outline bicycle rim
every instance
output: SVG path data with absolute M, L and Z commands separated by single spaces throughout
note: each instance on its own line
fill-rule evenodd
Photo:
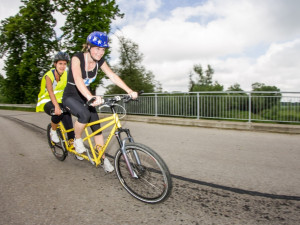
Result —
M 57 130 L 58 136 L 60 140 L 59 143 L 54 143 L 51 139 L 50 133 L 51 125 L 50 123 L 47 128 L 47 137 L 49 146 L 53 154 L 58 160 L 63 161 L 64 161 L 67 155 L 67 151 L 66 151 L 62 136 L 61 132 L 58 128 Z
M 138 178 L 133 178 L 130 173 L 128 169 L 125 161 L 120 149 L 116 154 L 115 161 L 115 167 L 117 176 L 119 180 L 125 189 L 134 197 L 141 201 L 148 203 L 158 203 L 163 201 L 167 199 L 171 192 L 172 186 L 172 182 L 170 174 L 168 169 L 166 165 L 159 155 L 152 150 L 148 147 L 141 144 L 131 143 L 126 146 L 126 150 L 128 158 L 133 169 L 138 176 Z M 133 151 L 136 151 L 141 164 L 138 164 L 135 156 Z

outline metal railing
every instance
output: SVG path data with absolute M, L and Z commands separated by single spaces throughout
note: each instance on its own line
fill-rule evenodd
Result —
M 266 121 L 292 123 L 300 123 L 300 92 L 187 92 L 185 93 L 146 93 L 140 96 L 138 102 L 131 102 L 122 106 L 126 108 L 127 114 L 176 117 L 191 118 L 201 119 L 200 118 L 231 120 L 254 121 Z M 105 108 L 100 110 L 103 112 L 107 112 L 110 110 Z
M 27 108 L 35 108 L 36 106 L 36 104 L 12 104 L 0 103 L 0 106 L 7 107 L 12 107 Z

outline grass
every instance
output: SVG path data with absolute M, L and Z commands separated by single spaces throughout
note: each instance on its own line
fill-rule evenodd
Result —
M 35 108 L 18 107 L 6 106 L 0 106 L 0 109 L 6 110 L 10 110 L 23 111 L 35 112 Z

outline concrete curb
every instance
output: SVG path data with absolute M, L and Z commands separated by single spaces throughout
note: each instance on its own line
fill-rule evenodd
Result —
M 186 126 L 201 127 L 210 128 L 227 129 L 240 130 L 253 131 L 272 132 L 279 133 L 296 134 L 300 134 L 300 125 L 278 124 L 264 123 L 260 123 L 238 122 L 226 121 L 195 119 L 172 118 L 168 117 L 156 117 L 146 116 L 126 115 L 126 117 L 122 120 L 127 121 L 142 122 L 149 123 L 153 123 L 171 125 Z

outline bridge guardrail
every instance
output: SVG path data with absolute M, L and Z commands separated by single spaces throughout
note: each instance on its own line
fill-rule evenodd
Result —
M 258 121 L 280 122 L 289 123 L 300 123 L 300 92 L 181 92 L 177 93 L 145 93 L 139 97 L 139 102 L 131 102 L 128 104 L 123 104 L 128 114 L 172 117 L 193 118 L 199 119 L 204 118 L 209 119 L 238 120 L 251 122 Z M 100 112 L 109 112 L 109 109 L 103 108 Z M 104 97 L 108 97 L 112 95 L 107 95 Z
M 122 106 L 126 108 L 127 114 L 135 115 L 139 115 L 171 117 L 204 119 L 238 120 L 252 122 L 259 121 L 291 123 L 296 124 L 300 124 L 300 92 L 179 92 L 177 93 L 145 93 L 139 97 L 139 102 L 131 102 Z M 0 104 L 0 106 L 34 108 L 36 104 Z M 110 112 L 109 108 L 102 108 L 100 112 Z M 105 97 L 109 97 L 113 95 L 105 95 Z

